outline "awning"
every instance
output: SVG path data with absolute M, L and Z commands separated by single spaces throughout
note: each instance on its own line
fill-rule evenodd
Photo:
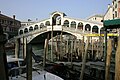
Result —
M 115 19 L 111 20 L 105 20 L 103 23 L 105 28 L 110 29 L 116 28 L 120 28 L 120 19 Z

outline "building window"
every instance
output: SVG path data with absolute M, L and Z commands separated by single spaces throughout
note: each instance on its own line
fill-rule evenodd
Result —
M 2 24 L 4 24 L 4 20 L 2 20 Z
M 13 21 L 10 21 L 10 25 L 13 25 Z
M 115 11 L 115 17 L 117 17 L 117 11 Z
M 115 8 L 117 8 L 117 4 L 116 3 Z
M 96 21 L 96 16 L 95 19 Z
M 114 12 L 114 8 L 113 6 L 113 10 Z
M 114 2 L 113 0 L 113 4 L 114 6 Z
M 113 15 L 113 20 L 114 18 L 114 13 Z

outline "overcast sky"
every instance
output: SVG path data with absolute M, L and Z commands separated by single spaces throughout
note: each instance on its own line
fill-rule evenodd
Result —
M 13 14 L 15 14 L 17 19 L 21 21 L 27 21 L 29 19 L 34 20 L 32 21 L 36 20 L 37 17 L 39 21 L 40 20 L 48 18 L 50 14 L 51 13 L 55 11 L 58 11 L 63 12 L 69 17 L 81 19 L 85 19 L 92 15 L 97 14 L 104 14 L 106 12 L 108 4 L 111 4 L 112 2 L 112 0 L 0 0 L 0 11 L 4 14 L 8 16 L 12 17 Z

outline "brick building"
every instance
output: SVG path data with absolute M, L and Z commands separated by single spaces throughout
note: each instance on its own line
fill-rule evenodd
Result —
M 17 35 L 18 31 L 18 30 L 21 26 L 21 22 L 15 19 L 15 15 L 13 15 L 13 18 L 7 16 L 1 13 L 1 10 L 0 13 L 0 24 L 2 25 L 4 33 L 5 33 L 8 39 L 9 39 Z

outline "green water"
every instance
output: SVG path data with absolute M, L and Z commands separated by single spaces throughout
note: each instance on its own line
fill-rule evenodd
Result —
M 44 48 L 43 44 L 32 44 L 32 51 L 35 55 L 39 55 L 43 57 L 44 49 Z M 15 52 L 14 49 L 8 49 L 7 51 L 6 49 L 6 54 L 9 55 L 15 56 Z M 47 59 L 50 59 L 50 55 L 51 51 L 50 44 L 49 46 L 47 55 Z M 22 53 L 22 47 L 21 45 L 20 50 L 19 58 L 23 58 Z
M 37 55 L 43 55 L 44 49 L 43 45 L 41 44 L 32 44 L 32 51 Z M 15 50 L 13 49 L 9 49 L 5 50 L 5 51 L 7 55 L 15 55 Z M 22 45 L 20 48 L 20 55 L 18 56 L 22 57 Z

